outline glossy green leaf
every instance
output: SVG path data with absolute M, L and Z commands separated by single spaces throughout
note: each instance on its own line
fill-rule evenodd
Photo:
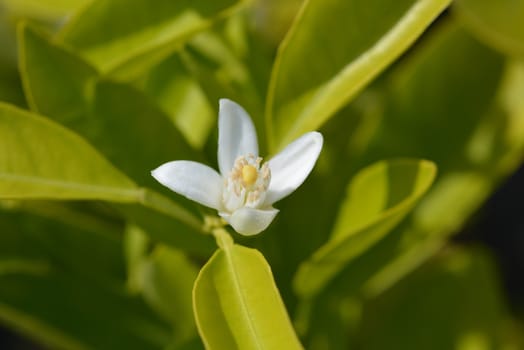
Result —
M 294 281 L 295 290 L 302 297 L 310 297 L 317 293 L 326 283 L 352 260 L 382 238 L 396 226 L 410 211 L 431 186 L 436 174 L 436 168 L 434 164 L 428 161 L 408 160 L 397 160 L 399 161 L 380 162 L 365 169 L 355 176 L 348 187 L 346 196 L 340 209 L 332 235 L 328 242 L 316 251 L 309 260 L 301 265 Z
M 41 198 L 64 199 L 99 199 L 122 202 L 135 202 L 141 193 L 134 183 L 116 169 L 95 150 L 91 145 L 74 133 L 51 121 L 39 116 L 6 104 L 0 104 L 0 184 L 0 198 Z
M 207 349 L 298 349 L 302 348 L 295 334 L 283 303 L 273 280 L 271 270 L 264 258 L 258 251 L 233 244 L 230 240 L 217 251 L 202 269 L 195 283 L 193 294 L 193 301 L 195 316 L 200 334 Z
M 20 49 L 20 63 L 25 91 L 32 109 L 52 118 L 83 136 L 121 170 L 143 185 L 156 186 L 160 188 L 150 175 L 150 171 L 165 162 L 175 159 L 199 159 L 198 155 L 190 148 L 169 118 L 161 111 L 145 96 L 138 91 L 126 85 L 105 81 L 97 81 L 97 72 L 81 59 L 25 25 L 21 25 L 19 29 Z
M 97 81 L 97 72 L 81 59 L 43 35 L 25 25 L 20 25 L 19 30 L 20 46 L 20 63 L 26 94 L 33 109 L 46 114 L 85 137 L 114 164 L 141 183 L 164 190 L 150 175 L 150 171 L 162 163 L 175 159 L 199 159 L 198 155 L 190 148 L 168 117 L 163 113 L 145 96 L 133 88 L 123 84 L 101 81 Z M 136 204 L 119 207 L 130 220 L 142 226 L 157 240 L 166 241 L 170 244 L 206 254 L 211 253 L 213 247 L 211 239 L 204 239 L 201 235 L 200 222 L 189 212 L 161 195 L 148 190 L 143 190 Z
M 227 15 L 239 2 L 234 0 L 206 1 L 202 0 L 190 1 L 182 1 L 160 0 L 153 2 L 146 0 L 115 0 L 111 1 L 95 0 L 67 24 L 60 34 L 60 38 L 67 44 L 80 52 L 92 63 L 103 72 L 126 76 L 130 73 L 134 75 L 152 64 L 161 60 L 169 55 L 194 34 L 211 26 L 216 20 Z
M 484 0 L 458 0 L 454 2 L 453 8 L 457 13 L 459 19 L 480 39 L 489 45 L 507 54 L 521 58 L 524 57 L 524 1 L 518 0 L 500 0 L 496 1 Z
M 439 177 L 431 189 L 404 223 L 350 263 L 315 300 L 315 304 L 307 318 L 312 323 L 307 327 L 312 338 L 326 340 L 330 349 L 346 349 L 352 346 L 335 347 L 345 337 L 350 338 L 359 332 L 358 323 L 362 299 L 376 298 L 392 288 L 439 251 L 445 248 L 450 235 L 459 232 L 467 221 L 481 206 L 500 179 L 520 164 L 523 152 L 524 110 L 521 97 L 524 85 L 522 65 L 512 65 L 505 71 L 503 58 L 471 37 L 452 17 L 447 17 L 427 38 L 426 42 L 410 53 L 406 60 L 392 69 L 386 79 L 387 85 L 382 97 L 385 109 L 379 128 L 372 141 L 372 147 L 362 156 L 364 161 L 378 157 L 411 154 L 433 160 L 439 165 Z M 353 333 L 347 333 L 353 323 Z M 374 86 L 374 93 L 380 87 Z
M 503 58 L 471 37 L 466 31 L 450 21 L 436 31 L 424 47 L 412 58 L 410 63 L 399 67 L 392 75 L 389 88 L 389 103 L 380 131 L 375 137 L 373 154 L 392 156 L 416 149 L 417 156 L 434 160 L 439 166 L 439 178 L 414 212 L 410 225 L 401 232 L 396 232 L 394 239 L 379 245 L 354 268 L 362 271 L 367 270 L 369 280 L 365 285 L 366 292 L 374 295 L 384 291 L 435 253 L 450 235 L 459 231 L 475 211 L 479 209 L 501 178 L 517 167 L 522 162 L 524 131 L 523 125 L 524 115 L 520 96 L 524 90 L 522 68 L 510 66 L 505 72 Z M 375 266 L 375 276 L 371 278 L 370 266 Z M 348 274 L 359 274 L 350 268 Z
M 405 0 L 392 2 L 388 4 L 378 0 L 369 1 L 345 0 L 330 2 L 319 0 L 306 1 L 294 24 L 280 47 L 274 66 L 268 95 L 267 114 L 268 129 L 273 151 L 280 149 L 303 133 L 320 127 L 384 69 L 403 53 L 447 6 L 451 0 Z
M 369 256 L 365 257 L 354 266 L 355 270 L 364 271 L 369 279 L 372 270 L 380 266 L 385 268 L 388 259 L 399 260 L 399 266 L 385 274 L 394 282 L 393 275 L 401 276 L 424 260 L 422 251 L 427 258 L 432 255 L 431 249 L 426 249 L 424 240 L 448 235 L 459 230 L 466 220 L 480 205 L 492 189 L 499 166 L 508 167 L 502 159 L 513 155 L 514 166 L 518 162 L 522 140 L 522 113 L 517 111 L 504 115 L 498 105 L 497 96 L 503 76 L 504 61 L 499 55 L 476 41 L 454 22 L 449 20 L 435 30 L 428 39 L 405 63 L 397 66 L 387 78 L 385 115 L 367 153 L 362 157 L 374 159 L 378 155 L 392 157 L 409 153 L 435 161 L 439 167 L 439 177 L 413 214 L 413 220 L 402 232 L 398 232 L 389 240 L 384 240 L 368 252 Z M 409 249 L 411 258 L 398 253 Z M 347 274 L 360 275 L 350 266 Z M 517 87 L 512 93 L 518 96 L 521 90 Z M 415 245 L 403 244 L 407 239 Z M 520 75 L 512 73 L 512 80 Z

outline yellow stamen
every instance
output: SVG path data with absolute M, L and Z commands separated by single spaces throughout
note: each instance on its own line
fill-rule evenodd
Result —
M 256 168 L 254 166 L 250 165 L 244 165 L 242 169 L 242 180 L 246 186 L 250 186 L 254 184 L 256 181 L 258 176 L 258 172 Z

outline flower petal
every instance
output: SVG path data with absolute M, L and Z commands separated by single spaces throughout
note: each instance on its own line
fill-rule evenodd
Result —
M 245 110 L 241 106 L 230 100 L 226 99 L 221 99 L 219 103 L 219 116 L 218 157 L 218 162 L 220 171 L 223 176 L 227 176 L 233 167 L 235 161 L 239 156 L 251 154 L 258 157 L 258 147 L 256 131 L 251 119 Z
M 290 144 L 281 152 L 271 159 L 268 163 L 271 173 L 271 179 L 265 201 L 265 205 L 270 205 L 288 195 L 301 185 L 310 173 L 316 162 L 322 148 L 323 142 L 323 138 L 321 134 L 317 132 L 310 132 L 305 134 Z
M 221 211 L 222 178 L 215 170 L 203 164 L 197 162 L 181 160 L 169 162 L 162 165 L 151 172 L 152 176 L 159 182 L 173 191 L 201 204 Z
M 243 235 L 248 236 L 254 235 L 259 233 L 266 229 L 273 220 L 279 210 L 271 207 L 267 209 L 256 209 L 247 207 L 243 207 L 233 212 L 231 215 L 224 213 L 219 213 L 219 215 L 225 219 L 233 228 L 237 232 Z

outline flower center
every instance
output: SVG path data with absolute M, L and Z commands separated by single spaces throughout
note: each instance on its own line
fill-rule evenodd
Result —
M 242 168 L 242 179 L 245 185 L 249 187 L 253 185 L 256 181 L 258 177 L 258 171 L 256 167 L 252 165 L 244 165 Z
M 223 203 L 226 209 L 231 212 L 241 207 L 245 206 L 253 208 L 257 208 L 263 204 L 271 177 L 270 170 L 267 163 L 261 164 L 263 159 L 250 154 L 246 156 L 241 156 L 236 159 L 233 168 L 224 181 L 224 186 L 222 196 Z

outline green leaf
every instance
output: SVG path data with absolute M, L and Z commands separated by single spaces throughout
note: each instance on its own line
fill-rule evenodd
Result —
M 280 149 L 303 133 L 320 127 L 374 78 L 405 51 L 422 33 L 426 28 L 449 4 L 451 0 L 407 0 L 397 1 L 386 4 L 381 0 L 343 0 L 327 2 L 320 0 L 312 0 L 306 2 L 294 24 L 280 47 L 273 69 L 268 95 L 267 114 L 268 130 L 271 134 L 269 141 L 273 151 Z
M 6 11 L 0 12 L 0 41 L 2 44 L 2 50 L 0 50 L 0 101 L 8 102 L 20 106 L 25 106 L 26 103 L 23 94 L 22 86 L 16 61 L 16 53 L 17 43 L 12 23 L 12 19 Z
M 81 59 L 24 24 L 19 28 L 20 48 L 20 62 L 26 93 L 33 109 L 46 114 L 85 137 L 114 164 L 141 183 L 164 190 L 150 175 L 150 170 L 165 162 L 175 159 L 202 159 L 187 144 L 168 117 L 149 101 L 143 94 L 127 85 L 102 81 L 96 82 L 97 72 Z M 149 190 L 142 190 L 140 197 L 136 199 L 137 204 L 119 207 L 129 219 L 145 228 L 155 238 L 194 251 L 212 253 L 211 239 L 204 239 L 200 233 L 201 224 L 194 216 L 178 205 Z M 153 217 L 164 224 L 152 223 Z
M 476 36 L 487 44 L 509 55 L 524 58 L 524 1 L 504 0 L 493 1 L 487 0 L 456 0 L 454 4 L 453 8 L 466 26 Z
M 85 128 L 89 134 L 88 139 L 116 165 L 123 171 L 141 184 L 164 190 L 150 175 L 150 171 L 166 162 L 177 159 L 183 159 L 202 160 L 202 156 L 191 148 L 169 118 L 142 93 L 124 84 L 102 81 L 95 86 L 94 101 Z
M 141 194 L 136 185 L 123 174 L 116 169 L 95 150 L 91 145 L 74 133 L 51 121 L 39 116 L 7 104 L 0 103 L 0 180 L 0 198 L 96 199 L 123 202 L 132 202 L 137 200 Z
M 413 52 L 410 58 L 397 66 L 387 78 L 386 87 L 387 101 L 383 119 L 370 151 L 391 157 L 407 153 L 433 160 L 439 164 L 439 171 L 454 168 L 460 170 L 467 169 L 464 163 L 471 167 L 483 162 L 489 163 L 489 136 L 483 137 L 480 147 L 488 147 L 488 152 L 484 155 L 478 144 L 470 145 L 474 135 L 488 119 L 500 122 L 503 117 L 494 110 L 494 102 L 499 90 L 504 71 L 504 58 L 475 40 L 455 21 L 450 18 L 435 29 L 427 38 L 426 43 Z M 495 134 L 499 128 L 495 125 L 488 129 Z M 487 118 L 488 114 L 493 112 L 495 116 Z
M 389 348 L 400 349 L 493 349 L 506 348 L 498 341 L 518 341 L 518 337 L 509 340 L 510 319 L 499 286 L 499 277 L 494 269 L 493 262 L 488 253 L 479 247 L 458 247 L 448 245 L 410 274 L 382 294 L 368 299 L 341 286 L 350 283 L 349 279 L 360 277 L 358 271 L 337 278 L 337 284 L 331 284 L 316 300 L 313 309 L 310 313 L 311 321 L 310 329 L 305 341 L 308 349 L 317 350 L 324 349 L 343 350 L 352 348 L 379 349 Z M 512 344 L 511 348 L 520 349 L 523 345 Z M 471 342 L 477 346 L 466 347 Z
M 27 17 L 48 21 L 57 21 L 62 19 L 63 17 L 71 14 L 89 2 L 89 0 L 2 0 L 2 3 L 8 11 L 18 16 Z
M 3 61 L 0 56 L 0 101 L 2 101 L 20 106 L 25 106 L 26 103 L 24 97 L 21 81 L 16 68 L 14 65 L 12 66 Z
M 46 213 L 38 212 L 35 216 L 33 208 L 22 203 L 18 205 L 12 203 L 8 210 L 0 209 L 0 226 L 2 230 L 0 237 L 0 257 L 2 269 L 2 274 L 29 274 L 44 275 L 52 270 L 54 266 L 62 266 L 61 269 L 77 275 L 81 275 L 92 283 L 112 285 L 123 281 L 123 266 L 120 254 L 119 230 L 105 230 L 100 227 L 85 225 L 85 220 L 79 220 L 73 224 L 71 219 L 67 224 L 62 218 L 68 214 L 62 211 L 62 216 L 58 218 L 49 218 Z M 29 205 L 47 207 L 50 202 L 29 201 Z M 92 259 L 92 251 L 97 251 L 97 259 Z M 85 210 L 82 214 L 88 215 Z
M 82 123 L 86 113 L 88 99 L 92 93 L 92 84 L 98 75 L 97 71 L 92 67 L 72 53 L 52 42 L 46 35 L 35 30 L 22 21 L 18 27 L 19 63 L 21 75 L 23 82 L 25 95 L 32 110 L 43 115 L 52 117 L 63 125 L 80 132 L 76 126 Z
M 522 66 L 508 66 L 505 72 L 503 57 L 476 41 L 462 28 L 450 19 L 432 33 L 425 46 L 421 47 L 404 65 L 399 65 L 390 77 L 388 104 L 379 131 L 376 135 L 370 156 L 393 156 L 409 152 L 434 161 L 439 165 L 439 178 L 414 212 L 412 221 L 400 232 L 395 232 L 391 240 L 381 242 L 369 251 L 368 255 L 344 272 L 345 276 L 361 276 L 365 294 L 376 295 L 387 289 L 435 253 L 449 236 L 459 231 L 475 211 L 479 209 L 500 180 L 520 165 L 523 152 L 524 131 L 522 122 L 524 114 L 521 99 L 524 83 Z
M 328 242 L 318 249 L 311 258 L 300 266 L 294 281 L 294 288 L 299 295 L 305 298 L 311 297 L 320 291 L 324 286 L 330 280 L 352 260 L 382 238 L 396 226 L 409 212 L 430 187 L 436 175 L 436 166 L 429 161 L 407 160 L 378 162 L 363 170 L 355 176 L 348 187 L 346 197 L 339 212 L 332 235 Z
M 0 209 L 0 286 L 0 322 L 53 349 L 85 349 L 89 348 L 106 349 L 142 349 L 159 348 L 171 340 L 171 328 L 161 320 L 136 297 L 132 297 L 124 291 L 124 268 L 121 257 L 121 242 L 116 235 L 110 236 L 101 231 L 96 232 L 20 212 L 5 212 Z
M 196 79 L 207 96 L 208 100 L 213 103 L 214 110 L 217 110 L 217 101 L 221 98 L 229 98 L 240 104 L 248 111 L 258 130 L 264 130 L 262 94 L 256 88 L 251 73 L 248 69 L 247 63 L 239 58 L 219 31 L 215 30 L 201 33 L 193 38 L 180 53 L 182 60 L 188 70 Z
M 0 291 L 0 319 L 5 323 L 22 331 L 53 348 L 83 349 L 87 348 L 108 349 L 122 348 L 131 349 L 157 348 L 168 342 L 170 337 L 169 329 L 155 318 L 139 301 L 107 288 L 97 287 L 77 277 L 50 272 L 44 276 L 16 275 L 0 276 L 2 287 Z
M 215 124 L 217 117 L 216 108 L 213 108 L 197 81 L 187 70 L 182 63 L 178 53 L 171 56 L 155 67 L 150 71 L 146 79 L 143 89 L 145 94 L 155 101 L 172 120 L 190 145 L 196 149 L 202 149 L 206 142 L 210 132 Z M 218 99 L 213 101 L 218 105 Z
M 482 204 L 501 178 L 511 172 L 521 163 L 522 155 L 524 106 L 521 98 L 524 86 L 523 65 L 513 65 L 505 72 L 502 57 L 469 36 L 451 16 L 436 26 L 427 38 L 426 42 L 408 55 L 405 60 L 395 67 L 385 79 L 387 84 L 384 115 L 370 149 L 355 162 L 366 162 L 377 157 L 391 157 L 408 154 L 431 159 L 439 165 L 439 177 L 406 222 L 345 267 L 315 300 L 314 310 L 308 316 L 310 337 L 330 340 L 328 348 L 347 350 L 348 346 L 336 347 L 342 337 L 352 338 L 348 335 L 349 323 L 358 322 L 360 302 L 364 298 L 375 298 L 388 291 L 445 246 L 450 235 L 458 232 L 467 220 Z M 353 325 L 353 333 L 359 333 L 358 325 Z M 352 312 L 351 321 L 346 320 Z M 376 92 L 377 86 L 370 93 Z
M 142 262 L 147 255 L 151 244 L 149 238 L 140 227 L 132 224 L 128 224 L 125 229 L 123 240 L 123 248 L 126 265 L 127 279 L 127 287 L 132 294 L 139 294 L 142 287 L 141 268 Z
M 208 1 L 203 0 L 183 1 L 159 0 L 152 2 L 148 0 L 115 0 L 111 1 L 95 0 L 67 24 L 60 34 L 60 38 L 68 45 L 79 51 L 89 61 L 104 73 L 116 74 L 123 77 L 140 73 L 156 62 L 160 61 L 174 51 L 194 34 L 209 27 L 217 20 L 228 15 L 240 2 L 232 0 Z
M 174 332 L 170 346 L 175 347 L 197 337 L 191 302 L 193 285 L 198 273 L 197 268 L 182 252 L 161 244 L 157 244 L 149 255 L 151 244 L 146 233 L 137 226 L 129 225 L 125 233 L 125 251 L 127 263 L 128 278 L 127 283 L 130 290 L 136 294 L 140 293 L 153 310 L 172 325 Z
M 158 314 L 171 323 L 174 329 L 174 337 L 179 344 L 190 339 L 196 335 L 196 330 L 192 307 L 192 287 L 198 273 L 196 266 L 188 260 L 186 256 L 179 251 L 170 248 L 166 246 L 158 245 L 151 255 L 142 261 L 141 272 L 141 276 L 142 294 L 148 303 Z
M 144 95 L 127 85 L 104 81 L 97 81 L 97 72 L 80 58 L 25 25 L 21 25 L 19 29 L 20 49 L 20 64 L 26 95 L 33 110 L 50 117 L 85 137 L 116 166 L 141 184 L 160 188 L 150 175 L 150 171 L 165 162 L 175 159 L 201 159 L 187 144 L 172 122 Z
M 195 283 L 193 294 L 193 301 L 195 316 L 200 334 L 207 349 L 298 349 L 302 348 L 295 334 L 283 303 L 274 282 L 271 270 L 264 258 L 258 251 L 233 244 L 230 237 L 229 241 L 215 253 L 202 269 Z

